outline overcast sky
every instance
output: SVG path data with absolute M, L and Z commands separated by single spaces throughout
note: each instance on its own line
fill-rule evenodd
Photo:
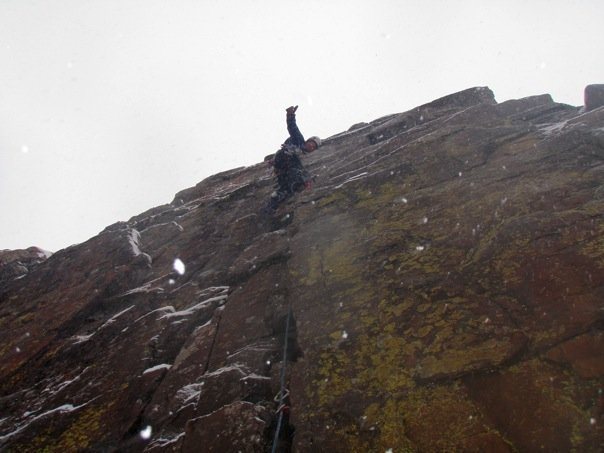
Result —
M 584 85 L 604 82 L 604 1 L 538 1 L 378 1 L 278 0 L 274 1 L 136 0 L 0 0 L 0 249 L 36 246 L 52 251 L 87 240 L 111 224 L 172 200 L 175 193 L 223 170 L 258 163 L 285 139 L 284 108 L 298 104 L 298 122 L 303 134 L 326 137 L 348 129 L 352 124 L 407 110 L 437 98 L 473 86 L 490 86 L 499 102 L 549 92 L 557 102 L 582 106 Z

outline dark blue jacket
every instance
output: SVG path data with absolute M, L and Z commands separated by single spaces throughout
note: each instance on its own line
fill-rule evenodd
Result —
M 293 145 L 299 148 L 303 148 L 305 141 L 304 137 L 297 126 L 295 114 L 288 114 L 286 117 L 287 128 L 290 136 L 284 143 L 286 145 Z
M 290 136 L 283 144 L 281 149 L 275 155 L 273 161 L 274 171 L 277 177 L 279 189 L 284 192 L 292 193 L 303 189 L 306 182 L 310 180 L 310 176 L 303 166 L 300 160 L 300 155 L 308 153 L 304 147 L 305 140 L 297 126 L 295 116 L 287 114 L 287 128 Z

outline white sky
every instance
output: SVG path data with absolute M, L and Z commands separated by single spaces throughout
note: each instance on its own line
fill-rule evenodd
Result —
M 264 156 L 275 151 L 286 137 L 284 108 L 298 104 L 298 123 L 303 134 L 326 137 L 345 130 L 353 124 L 409 109 L 437 98 L 473 86 L 490 86 L 499 101 L 550 92 L 556 101 L 581 106 L 585 84 L 604 82 L 604 1 L 538 1 L 430 1 L 278 0 L 274 1 L 140 0 L 0 0 L 0 249 L 37 246 L 54 251 L 92 237 L 108 225 L 172 200 L 175 193 L 217 172 L 262 161 Z

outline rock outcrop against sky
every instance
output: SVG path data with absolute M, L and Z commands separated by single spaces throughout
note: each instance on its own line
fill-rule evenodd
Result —
M 384 117 L 329 138 L 320 150 L 304 159 L 316 179 L 314 189 L 297 195 L 270 217 L 261 214 L 273 187 L 271 171 L 264 163 L 215 175 L 176 195 L 173 202 L 111 226 L 88 241 L 46 257 L 38 250 L 0 254 L 0 448 L 4 451 L 259 451 L 270 451 L 276 424 L 276 404 L 288 306 L 292 309 L 286 376 L 291 406 L 277 451 L 317 452 L 486 451 L 602 451 L 604 433 L 604 106 L 581 109 L 553 102 L 548 94 L 497 104 L 489 88 L 471 88 L 401 114 Z

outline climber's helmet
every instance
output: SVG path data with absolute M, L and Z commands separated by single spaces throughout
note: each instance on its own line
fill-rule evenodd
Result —
M 308 152 L 312 152 L 319 148 L 321 145 L 321 140 L 318 136 L 313 136 L 306 140 L 304 147 L 307 151 Z

